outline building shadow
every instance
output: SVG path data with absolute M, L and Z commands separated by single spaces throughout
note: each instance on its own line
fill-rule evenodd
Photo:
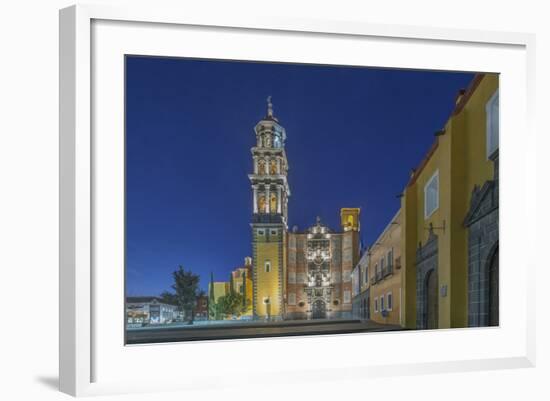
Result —
M 40 376 L 35 378 L 37 382 L 41 383 L 44 386 L 56 391 L 59 390 L 59 378 L 56 376 Z

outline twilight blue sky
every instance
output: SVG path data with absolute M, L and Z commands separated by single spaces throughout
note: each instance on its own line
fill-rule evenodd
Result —
M 253 127 L 266 114 L 266 96 L 273 95 L 274 112 L 287 132 L 286 149 L 290 167 L 289 179 L 292 195 L 289 201 L 289 227 L 297 225 L 301 231 L 313 224 L 317 215 L 333 229 L 339 229 L 339 208 L 344 207 L 361 207 L 361 227 L 364 244 L 373 242 L 400 206 L 397 197 L 408 180 L 410 169 L 418 164 L 432 143 L 434 132 L 443 127 L 452 110 L 456 93 L 470 82 L 474 74 L 459 73 L 216 61 L 128 56 L 126 64 L 126 157 L 127 167 L 126 198 L 127 224 L 126 229 L 127 295 L 156 295 L 171 286 L 171 273 L 179 264 L 200 274 L 202 287 L 206 289 L 211 270 L 217 280 L 227 280 L 230 271 L 243 263 L 243 258 L 251 254 L 250 227 L 252 197 L 247 174 L 253 169 L 250 150 L 255 142 Z

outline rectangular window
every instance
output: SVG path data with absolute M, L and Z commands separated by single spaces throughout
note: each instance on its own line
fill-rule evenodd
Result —
M 377 313 L 378 311 L 378 299 L 376 296 L 374 299 L 374 312 Z
M 381 275 L 384 275 L 385 273 L 384 266 L 384 262 L 385 262 L 383 258 L 380 261 L 380 267 Z
M 392 310 L 393 306 L 393 296 L 391 292 L 387 294 L 387 308 L 390 312 Z
M 351 301 L 351 295 L 349 290 L 345 290 L 344 293 L 344 303 L 349 304 Z
M 288 297 L 288 301 L 289 305 L 296 305 L 296 294 L 294 293 L 289 293 Z
M 270 261 L 265 261 L 264 268 L 266 273 L 270 272 L 271 268 L 271 264 Z
M 380 298 L 380 310 L 383 311 L 385 310 L 384 305 L 384 296 L 383 294 Z
M 270 230 L 270 235 L 277 235 L 277 230 L 272 230 L 274 229 Z
M 499 147 L 499 90 L 497 89 L 486 104 L 486 134 L 487 158 L 491 157 Z
M 294 272 L 289 272 L 289 274 L 288 279 L 290 284 L 295 284 L 296 282 L 296 273 Z
M 388 251 L 387 256 L 387 262 L 388 270 L 392 271 L 391 270 L 392 266 L 393 268 L 393 248 L 392 248 Z
M 258 235 L 263 236 L 265 235 L 265 231 L 263 230 L 257 230 Z
M 424 217 L 427 219 L 438 209 L 439 205 L 439 180 L 438 169 L 436 171 L 426 184 L 424 188 Z
M 346 283 L 351 281 L 351 271 L 349 270 L 345 270 L 344 269 L 342 279 L 343 277 L 343 282 Z
M 350 248 L 349 250 L 345 250 L 343 256 L 343 261 L 347 262 L 352 261 L 352 251 Z

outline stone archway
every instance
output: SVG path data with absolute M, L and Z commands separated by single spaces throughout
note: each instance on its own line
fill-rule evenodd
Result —
M 488 262 L 488 320 L 489 326 L 499 326 L 499 253 L 498 244 L 497 244 Z
M 322 319 L 326 318 L 326 303 L 322 300 L 318 299 L 313 303 L 312 314 L 312 318 L 315 319 Z
M 439 298 L 438 289 L 438 284 L 437 275 L 434 269 L 427 274 L 425 285 L 425 295 L 426 293 L 425 302 L 426 302 L 425 309 L 426 310 L 425 319 L 426 319 L 424 327 L 428 329 L 434 329 L 438 328 L 438 316 L 439 312 L 438 303 Z

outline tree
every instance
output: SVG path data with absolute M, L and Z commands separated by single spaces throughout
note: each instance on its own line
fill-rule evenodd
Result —
M 242 304 L 243 308 L 246 308 L 246 303 L 247 301 L 246 296 L 247 298 L 246 287 L 246 271 L 247 270 L 243 271 L 242 280 L 242 293 L 243 297 Z
M 214 277 L 212 271 L 211 273 L 211 277 L 209 289 L 208 306 L 208 319 L 218 320 L 219 318 L 218 314 L 219 316 L 218 310 L 216 304 L 216 300 L 214 290 Z
M 218 309 L 220 313 L 226 316 L 240 316 L 244 312 L 243 303 L 243 296 L 237 292 L 229 293 L 219 298 L 217 303 Z
M 233 273 L 230 273 L 230 288 L 229 290 L 232 295 L 235 291 L 234 290 L 234 280 Z
M 160 296 L 161 302 L 166 304 L 179 306 L 178 305 L 178 301 L 176 296 L 174 293 L 167 291 L 165 291 L 160 294 Z
M 187 271 L 180 265 L 177 270 L 173 272 L 174 283 L 171 288 L 175 291 L 175 297 L 177 304 L 181 311 L 184 311 L 186 317 L 189 323 L 193 323 L 197 297 L 200 277 L 191 271 Z

